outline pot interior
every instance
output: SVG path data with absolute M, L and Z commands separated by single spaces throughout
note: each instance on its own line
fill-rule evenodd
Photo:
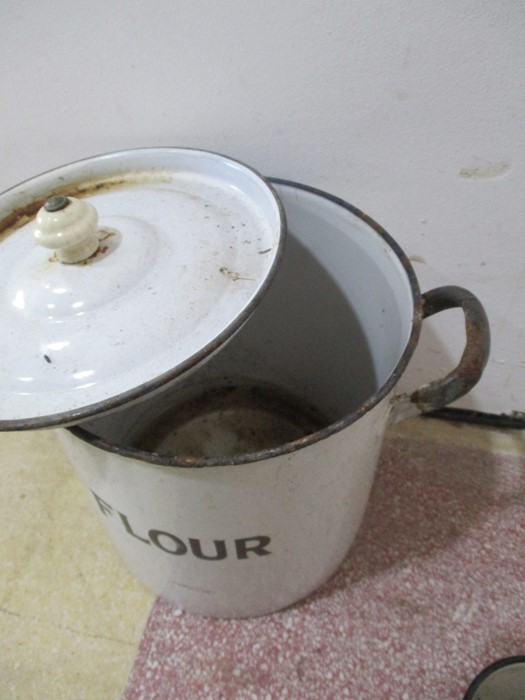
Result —
M 199 458 L 222 457 L 273 449 L 312 434 L 346 419 L 350 422 L 359 407 L 375 398 L 378 402 L 389 389 L 395 369 L 399 372 L 408 361 L 410 336 L 420 328 L 414 324 L 414 301 L 419 295 L 413 273 L 403 253 L 385 232 L 359 212 L 331 196 L 291 183 L 274 183 L 285 208 L 289 231 L 285 253 L 276 278 L 257 309 L 230 341 L 205 364 L 152 397 L 82 427 L 113 444 L 174 456 Z

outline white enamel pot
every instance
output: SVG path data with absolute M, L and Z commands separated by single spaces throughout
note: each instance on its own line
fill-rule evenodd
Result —
M 459 287 L 444 287 L 421 295 L 412 267 L 401 249 L 383 229 L 354 207 L 325 193 L 297 184 L 276 180 L 272 182 L 285 208 L 289 231 L 286 251 L 276 278 L 258 308 L 230 342 L 204 366 L 186 376 L 168 390 L 113 414 L 61 431 L 64 447 L 89 491 L 115 545 L 130 570 L 151 590 L 187 612 L 219 617 L 255 616 L 278 610 L 308 596 L 336 571 L 352 544 L 364 514 L 385 429 L 391 418 L 439 408 L 467 392 L 479 379 L 489 353 L 489 327 L 483 308 L 473 295 Z M 409 395 L 395 396 L 395 387 L 416 347 L 423 318 L 452 307 L 461 307 L 465 312 L 467 335 L 465 350 L 457 370 Z

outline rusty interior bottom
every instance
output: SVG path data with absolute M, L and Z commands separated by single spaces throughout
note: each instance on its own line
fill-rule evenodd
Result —
M 274 448 L 313 433 L 327 425 L 327 420 L 319 411 L 295 396 L 271 386 L 255 385 L 238 385 L 208 389 L 183 401 L 166 412 L 152 424 L 146 426 L 133 441 L 133 447 L 160 454 L 200 458 L 230 456 Z

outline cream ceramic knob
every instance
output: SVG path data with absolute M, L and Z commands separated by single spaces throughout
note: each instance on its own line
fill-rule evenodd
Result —
M 58 195 L 50 198 L 38 212 L 34 232 L 34 236 L 37 242 L 44 247 L 54 249 L 59 261 L 70 264 L 82 262 L 94 254 L 99 245 L 99 239 L 97 231 L 98 217 L 97 211 L 91 204 L 73 197 Z

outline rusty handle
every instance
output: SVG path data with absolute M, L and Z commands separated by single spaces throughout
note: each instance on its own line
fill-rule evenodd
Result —
M 423 296 L 423 319 L 445 310 L 455 308 L 461 308 L 465 314 L 466 336 L 466 345 L 458 366 L 446 376 L 421 387 L 410 395 L 409 400 L 420 412 L 424 413 L 441 408 L 460 398 L 468 392 L 477 384 L 488 361 L 490 349 L 490 327 L 484 308 L 476 296 L 464 288 L 456 286 L 445 286 L 428 291 Z

